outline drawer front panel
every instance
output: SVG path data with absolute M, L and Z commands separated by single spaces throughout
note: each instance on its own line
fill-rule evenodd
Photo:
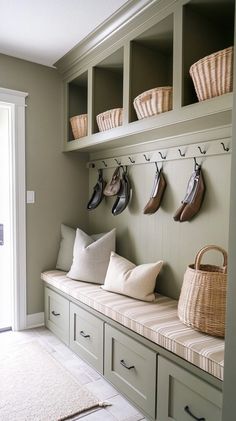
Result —
M 155 419 L 155 401 L 156 379 L 156 353 L 150 350 L 141 344 L 108 325 L 105 326 L 105 361 L 104 365 L 105 377 L 109 380 L 123 393 L 151 417 Z
M 69 343 L 69 301 L 55 292 L 45 287 L 45 312 L 46 326 L 68 345 Z
M 78 306 L 70 302 L 70 346 L 75 352 L 89 363 L 101 373 L 103 373 L 103 336 L 104 322 Z
M 190 373 L 186 370 L 169 361 L 162 357 L 158 357 L 158 375 L 157 398 L 157 419 L 164 421 L 190 421 L 196 419 L 208 421 L 221 421 L 222 393 L 207 383 Z

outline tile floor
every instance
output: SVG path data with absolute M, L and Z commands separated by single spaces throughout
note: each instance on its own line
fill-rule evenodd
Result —
M 81 384 L 86 384 L 86 387 L 97 397 L 102 400 L 108 401 L 111 405 L 97 411 L 83 414 L 73 420 L 83 419 L 83 421 L 138 421 L 145 420 L 142 414 L 120 395 L 116 389 L 112 387 L 109 383 L 102 378 L 102 376 L 89 366 L 76 355 L 53 334 L 47 329 L 43 327 L 19 332 L 0 332 L 0 358 L 1 356 L 1 349 L 5 346 L 9 347 L 10 345 L 14 346 L 18 343 L 24 343 L 28 341 L 37 340 L 49 353 L 53 353 L 53 356 L 76 378 L 78 378 Z

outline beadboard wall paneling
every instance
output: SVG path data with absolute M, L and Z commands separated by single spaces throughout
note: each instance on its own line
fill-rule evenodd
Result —
M 200 212 L 192 221 L 182 223 L 173 221 L 173 215 L 184 197 L 188 180 L 193 170 L 193 159 L 171 161 L 164 163 L 164 173 L 168 184 L 165 193 L 161 208 L 154 215 L 143 215 L 143 209 L 150 196 L 155 173 L 155 164 L 147 164 L 130 166 L 128 172 L 132 185 L 132 196 L 129 206 L 121 215 L 113 216 L 111 211 L 115 198 L 105 198 L 98 208 L 89 212 L 89 226 L 90 232 L 104 232 L 117 227 L 117 252 L 137 264 L 151 262 L 161 259 L 165 260 L 165 265 L 158 279 L 157 291 L 174 298 L 178 298 L 185 269 L 188 264 L 193 262 L 196 252 L 203 246 L 210 243 L 219 245 L 227 249 L 228 241 L 230 186 L 230 166 L 231 158 L 229 154 L 204 158 L 203 168 L 206 185 L 206 195 Z M 97 178 L 97 170 L 90 169 L 89 186 L 90 195 Z M 108 169 L 103 171 L 106 181 L 110 179 L 114 169 Z M 220 256 L 212 255 L 206 258 L 214 261 L 221 263 Z

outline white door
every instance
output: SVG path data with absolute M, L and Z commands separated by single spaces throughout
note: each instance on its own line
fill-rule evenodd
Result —
M 11 224 L 11 206 L 10 202 L 11 196 L 11 189 L 10 176 L 11 172 L 10 163 L 10 109 L 6 106 L 0 104 L 0 331 L 12 327 L 12 257 Z

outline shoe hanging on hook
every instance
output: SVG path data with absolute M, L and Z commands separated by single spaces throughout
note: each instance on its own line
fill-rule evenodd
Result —
M 186 193 L 181 206 L 178 208 L 173 217 L 175 221 L 185 222 L 191 220 L 199 211 L 203 201 L 205 193 L 205 184 L 203 175 L 201 165 L 197 163 L 195 156 L 194 158 L 194 170 L 188 182 Z
M 120 189 L 117 195 L 117 197 L 113 205 L 112 210 L 112 214 L 115 216 L 121 214 L 125 209 L 128 206 L 130 199 L 131 188 L 129 180 L 127 173 L 127 166 L 124 168 L 122 165 L 123 174 L 122 172 L 121 184 Z
M 115 170 L 110 181 L 109 182 L 106 186 L 103 192 L 105 196 L 111 197 L 109 196 L 114 196 L 119 192 L 121 185 L 121 179 L 120 172 L 121 166 L 117 166 Z
M 102 169 L 99 169 L 98 172 L 98 179 L 96 184 L 93 189 L 93 193 L 87 205 L 87 209 L 90 210 L 92 210 L 96 208 L 101 202 L 104 196 L 103 191 L 106 185 L 106 183 L 104 179 L 103 178 L 103 173 Z
M 166 182 L 165 178 L 163 174 L 162 167 L 159 170 L 157 162 L 155 162 L 156 168 L 156 172 L 154 180 L 153 188 L 152 189 L 151 196 L 143 211 L 144 214 L 152 214 L 156 212 L 159 208 L 161 204 L 166 186 Z

